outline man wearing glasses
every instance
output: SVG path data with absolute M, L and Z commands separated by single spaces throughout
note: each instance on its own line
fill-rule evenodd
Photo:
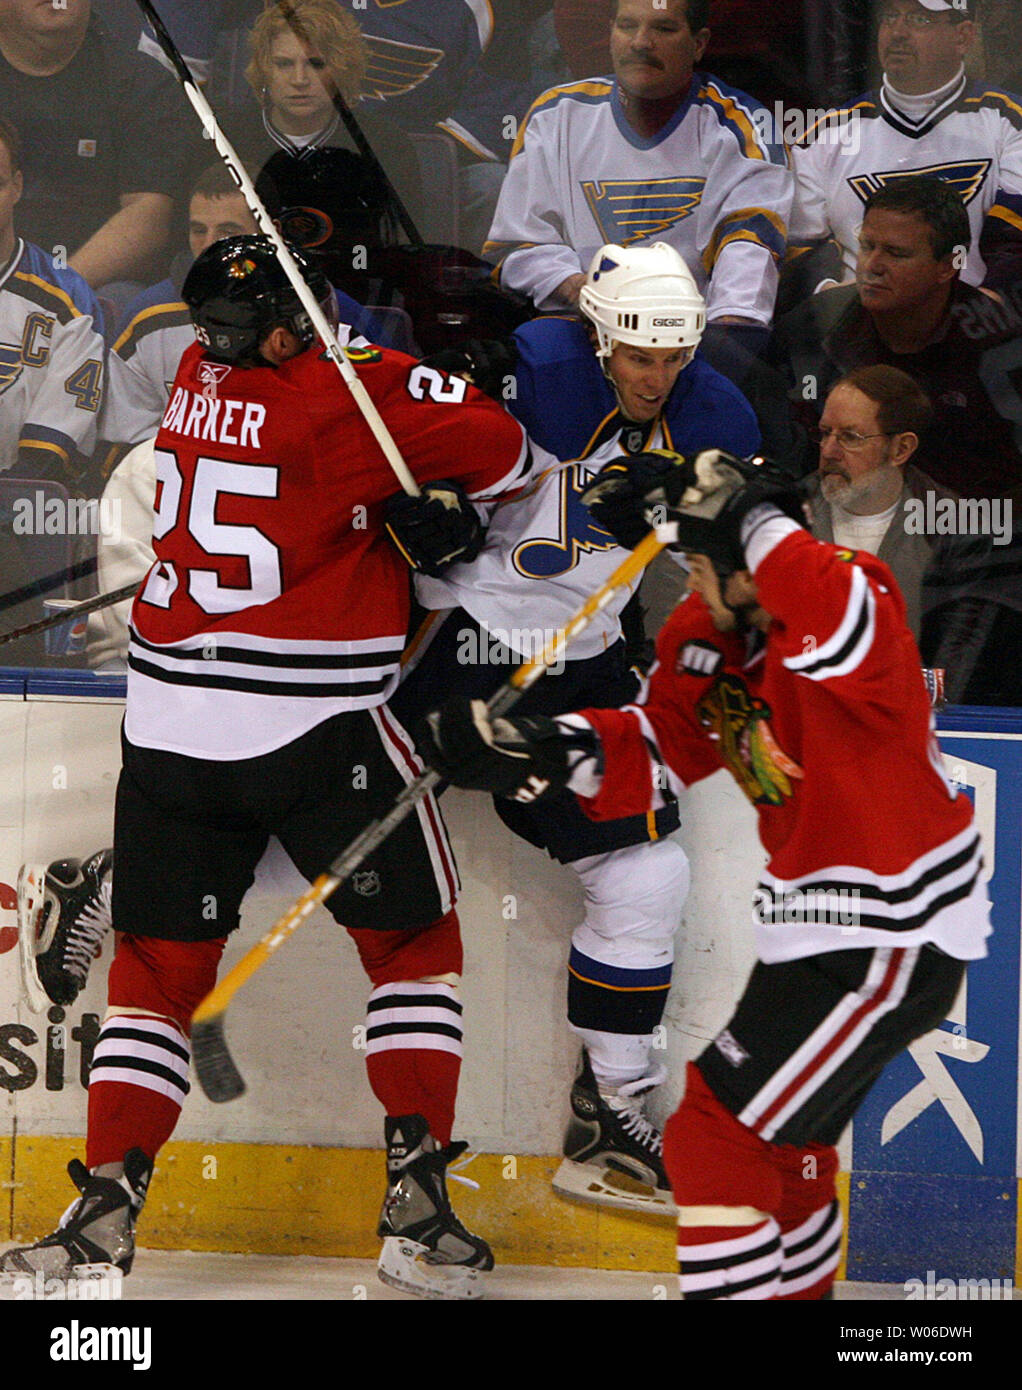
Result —
M 962 277 L 967 283 L 997 288 L 1022 278 L 1022 98 L 968 78 L 964 60 L 976 41 L 975 0 L 883 0 L 877 8 L 877 52 L 883 71 L 881 86 L 842 110 L 829 112 L 790 151 L 797 187 L 789 241 L 794 252 L 820 247 L 832 238 L 840 250 L 841 270 L 832 270 L 832 278 L 846 282 L 853 277 L 864 206 L 871 194 L 908 175 L 925 174 L 949 181 L 961 194 L 970 215 L 972 246 Z
M 924 511 L 928 492 L 936 499 L 952 496 L 911 463 L 933 417 L 928 397 L 907 373 L 884 365 L 858 369 L 839 381 L 828 395 L 820 425 L 812 432 L 819 449 L 818 470 L 813 477 L 812 532 L 817 538 L 851 551 L 868 551 L 889 565 L 906 600 L 906 621 L 917 641 L 920 633 L 921 578 L 933 551 L 933 540 L 914 523 L 920 510 Z M 922 509 L 905 505 L 917 500 L 924 504 Z

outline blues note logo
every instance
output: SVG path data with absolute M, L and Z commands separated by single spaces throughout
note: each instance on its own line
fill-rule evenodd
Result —
M 554 578 L 567 573 L 577 565 L 582 554 L 594 551 L 607 551 L 617 544 L 612 535 L 597 525 L 581 499 L 582 493 L 594 476 L 577 464 L 561 471 L 560 478 L 558 535 L 553 538 L 538 538 L 525 541 L 513 550 L 512 561 L 517 571 L 525 577 L 536 579 Z
M 952 186 L 961 196 L 967 205 L 978 195 L 990 170 L 992 161 L 988 159 L 973 159 L 915 169 L 903 169 L 859 175 L 848 180 L 850 186 L 864 204 L 879 190 L 903 178 L 928 176 L 938 177 Z
M 409 44 L 375 35 L 365 35 L 368 57 L 362 96 L 389 99 L 406 94 L 422 84 L 433 73 L 445 56 L 443 50 L 426 46 Z
M 582 187 L 590 209 L 601 230 L 604 242 L 626 245 L 661 234 L 691 215 L 701 203 L 706 182 L 704 178 L 680 176 L 651 181 L 618 180 L 606 181 L 584 181 Z

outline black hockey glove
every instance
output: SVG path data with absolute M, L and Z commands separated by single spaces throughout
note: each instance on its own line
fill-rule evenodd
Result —
M 805 527 L 806 519 L 794 479 L 774 466 L 761 460 L 744 460 L 720 450 L 706 450 L 689 459 L 679 459 L 680 467 L 661 485 L 646 492 L 643 513 L 646 528 L 667 524 L 673 529 L 670 549 L 708 555 L 719 575 L 725 575 L 746 567 L 741 531 L 746 516 L 758 505 L 769 503 Z M 607 465 L 583 497 L 599 521 L 600 496 L 594 507 L 589 495 L 598 491 L 605 476 L 607 493 L 621 486 L 615 464 Z
M 484 393 L 499 401 L 508 400 L 508 386 L 513 381 L 519 358 L 518 349 L 513 339 L 471 339 L 455 347 L 441 350 L 423 359 L 423 364 L 444 372 L 462 377 Z
M 625 548 L 634 549 L 651 529 L 645 513 L 654 501 L 676 506 L 684 487 L 686 461 L 681 455 L 667 450 L 656 450 L 640 454 L 623 456 L 604 466 L 596 478 L 582 494 L 582 500 L 599 526 L 606 530 Z
M 414 571 L 437 578 L 454 562 L 475 560 L 485 541 L 485 530 L 479 516 L 464 490 L 456 481 L 436 481 L 422 485 L 420 497 L 413 497 L 403 493 L 391 498 L 387 504 L 385 527 L 392 540 Z
M 686 466 L 686 485 L 678 507 L 654 505 L 647 515 L 654 524 L 665 522 L 673 526 L 676 539 L 669 544 L 671 549 L 706 554 L 721 577 L 747 567 L 742 536 L 743 524 L 753 510 L 763 505 L 769 505 L 805 527 L 807 520 L 795 480 L 781 469 L 761 459 L 744 460 L 720 450 L 708 450 L 698 454 Z
M 527 803 L 564 788 L 570 775 L 568 751 L 574 740 L 551 719 L 544 716 L 499 717 L 491 721 L 484 701 L 455 698 L 429 716 L 419 738 L 420 751 L 427 762 L 449 782 L 462 788 L 481 790 Z

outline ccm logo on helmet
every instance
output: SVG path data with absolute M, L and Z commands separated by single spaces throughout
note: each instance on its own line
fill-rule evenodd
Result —
M 655 318 L 651 320 L 652 327 L 677 327 L 682 328 L 686 326 L 687 321 L 683 318 Z

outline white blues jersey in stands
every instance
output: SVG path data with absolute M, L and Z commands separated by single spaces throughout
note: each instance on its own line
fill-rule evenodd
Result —
M 181 300 L 179 288 L 170 278 L 144 291 L 129 307 L 124 328 L 115 340 L 108 359 L 109 386 L 103 408 L 101 438 L 117 445 L 135 445 L 154 436 L 159 428 L 183 354 L 195 341 L 195 332 L 187 305 Z M 341 321 L 337 338 L 342 347 L 367 347 L 369 340 L 352 331 L 348 324 L 368 317 L 360 305 L 339 291 L 334 291 Z
M 552 636 L 611 575 L 626 556 L 610 534 L 595 524 L 580 496 L 604 464 L 625 454 L 666 447 L 686 454 L 714 446 L 745 457 L 757 451 L 760 437 L 754 413 L 737 388 L 698 357 L 681 372 L 659 420 L 643 425 L 630 423 L 623 416 L 579 320 L 549 316 L 526 323 L 514 334 L 520 355 L 510 409 L 534 442 L 560 460 L 578 460 L 565 468 L 545 470 L 523 496 L 495 508 L 483 551 L 472 563 L 452 565 L 440 579 L 416 578 L 417 594 L 424 606 L 439 610 L 461 607 L 500 641 L 523 656 L 535 656 L 538 638 Z M 639 580 L 622 589 L 571 644 L 566 658 L 577 661 L 597 655 L 622 637 L 620 614 Z
M 627 122 L 614 79 L 593 79 L 550 89 L 532 105 L 516 141 L 484 254 L 499 263 L 501 283 L 528 294 L 540 308 L 558 308 L 550 293 L 565 280 L 585 269 L 601 245 L 667 242 L 683 256 L 707 300 L 709 321 L 735 314 L 767 326 L 772 320 L 779 264 L 784 259 L 793 183 L 783 148 L 764 141 L 767 114 L 754 99 L 698 72 L 685 100 L 665 127 L 653 138 L 642 138 Z
M 858 242 L 865 202 L 882 187 L 904 177 L 929 174 L 944 179 L 959 191 L 968 208 L 973 238 L 964 280 L 975 285 L 983 283 L 989 271 L 980 246 L 981 235 L 999 242 L 1022 237 L 1022 99 L 968 80 L 964 71 L 935 97 L 940 97 L 929 110 L 912 116 L 902 107 L 920 99 L 903 97 L 884 85 L 845 108 L 830 113 L 790 150 L 797 186 L 790 233 L 793 252 L 831 236 L 838 242 L 849 281 L 854 278 Z
M 114 341 L 108 360 L 109 386 L 103 412 L 102 437 L 111 442 L 134 445 L 155 435 L 167 405 L 170 390 L 183 354 L 196 340 L 189 312 L 173 282 L 168 279 L 148 289 L 130 306 L 125 327 Z
M 104 351 L 101 313 L 90 288 L 75 271 L 57 268 L 51 257 L 34 245 L 18 239 L 11 260 L 0 271 L 0 472 L 17 464 L 38 464 L 41 475 L 60 477 L 78 455 L 90 457 L 96 441 L 97 418 L 102 400 Z

